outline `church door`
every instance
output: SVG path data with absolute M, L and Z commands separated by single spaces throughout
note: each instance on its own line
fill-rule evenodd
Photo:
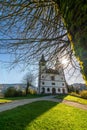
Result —
M 63 89 L 63 94 L 65 94 L 65 89 L 63 87 L 62 91 Z
M 45 92 L 45 88 L 43 86 L 42 91 L 43 95 Z
M 56 94 L 56 89 L 54 88 L 52 88 L 52 94 Z

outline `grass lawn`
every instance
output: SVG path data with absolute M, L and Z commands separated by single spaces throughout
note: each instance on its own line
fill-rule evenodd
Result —
M 76 102 L 87 105 L 87 99 L 84 99 L 77 97 L 69 95 L 60 95 L 56 96 L 56 98 L 63 99 Z
M 39 101 L 37 102 L 36 102 L 19 107 L 18 107 L 14 109 L 10 110 L 0 113 L 0 130 L 87 130 L 87 111 L 72 107 L 61 103 L 59 104 L 54 102 L 48 101 Z
M 26 99 L 37 98 L 45 96 L 49 96 L 44 94 L 39 95 L 41 94 L 29 94 L 26 96 L 14 97 L 5 98 L 1 98 L 0 100 L 4 100 L 2 99 L 7 100 L 9 101 L 10 100 L 17 100 Z
M 11 100 L 1 99 L 0 100 L 0 104 L 7 103 L 11 102 Z

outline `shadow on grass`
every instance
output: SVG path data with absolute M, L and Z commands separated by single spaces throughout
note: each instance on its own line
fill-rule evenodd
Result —
M 10 110 L 0 113 L 0 130 L 25 130 L 26 127 L 35 119 L 51 109 L 52 108 L 58 104 L 58 103 L 50 101 L 39 101 L 29 104 L 19 107 L 18 107 L 14 109 Z
M 66 96 L 67 98 L 68 94 L 59 94 L 55 96 L 55 98 L 60 99 L 62 101 Z

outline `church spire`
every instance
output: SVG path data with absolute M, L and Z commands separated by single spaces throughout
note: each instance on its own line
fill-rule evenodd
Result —
M 60 67 L 60 62 L 58 58 L 57 57 L 55 65 L 55 68 L 57 71 Z
M 46 61 L 43 54 L 42 55 L 42 56 L 40 60 L 40 62 L 46 62 Z

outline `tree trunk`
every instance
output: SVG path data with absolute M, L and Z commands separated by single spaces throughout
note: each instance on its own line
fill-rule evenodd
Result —
M 27 81 L 26 93 L 26 96 L 28 94 L 29 86 L 29 82 Z
M 86 17 L 87 11 L 87 4 L 86 0 L 59 0 L 58 2 L 57 0 L 58 7 L 62 15 L 64 22 L 65 25 L 68 32 L 68 36 L 70 40 L 71 44 L 72 47 L 76 57 L 77 57 L 78 60 L 80 64 L 81 68 L 81 72 L 83 76 L 84 80 L 85 79 L 87 85 L 87 15 Z

